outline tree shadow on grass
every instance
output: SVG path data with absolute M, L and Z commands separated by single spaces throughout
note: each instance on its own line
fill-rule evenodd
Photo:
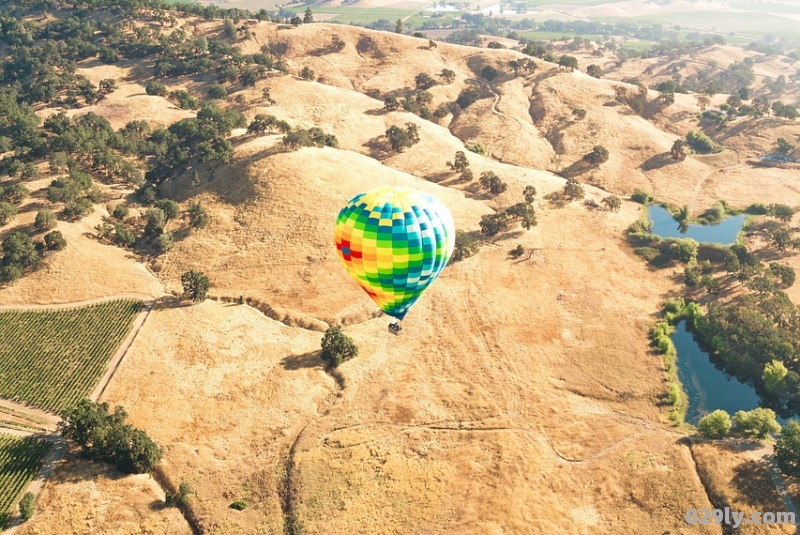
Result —
M 393 155 L 386 140 L 386 136 L 381 135 L 371 139 L 361 145 L 369 150 L 369 156 L 380 161 L 387 159 Z
M 733 469 L 734 475 L 732 481 L 732 486 L 736 489 L 737 493 L 748 505 L 755 506 L 767 505 L 770 506 L 778 506 L 782 505 L 782 501 L 769 472 L 768 466 L 762 462 L 750 460 L 739 465 Z
M 677 163 L 677 161 L 672 158 L 670 153 L 662 153 L 654 156 L 644 162 L 640 166 L 640 168 L 645 171 L 648 171 L 661 168 L 666 166 L 672 163 Z
M 284 357 L 281 361 L 282 366 L 287 370 L 309 369 L 316 368 L 323 368 L 323 362 L 320 357 L 320 351 L 314 351 L 296 355 L 291 355 Z
M 567 179 L 576 177 L 584 174 L 596 168 L 597 167 L 581 158 L 569 166 L 561 170 L 557 174 Z

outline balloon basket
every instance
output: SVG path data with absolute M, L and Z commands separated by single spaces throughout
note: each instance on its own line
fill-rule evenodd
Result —
M 394 322 L 390 322 L 388 328 L 389 332 L 393 334 L 398 336 L 402 334 L 403 333 L 403 329 L 399 321 L 392 321 Z

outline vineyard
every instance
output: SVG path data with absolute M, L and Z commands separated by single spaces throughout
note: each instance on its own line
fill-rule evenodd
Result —
M 0 355 L 0 396 L 5 398 L 62 414 L 72 408 L 81 399 L 87 396 L 105 372 L 107 364 L 130 329 L 142 302 L 131 300 L 114 300 L 76 309 L 45 311 L 13 311 L 0 313 Z
M 34 436 L 24 437 L 18 437 L 4 434 L 0 434 L 0 514 L 8 511 L 39 469 L 42 461 L 50 446 L 47 441 Z

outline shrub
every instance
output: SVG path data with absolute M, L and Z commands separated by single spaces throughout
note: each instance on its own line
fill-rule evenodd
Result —
M 66 204 L 63 212 L 65 217 L 71 220 L 76 220 L 85 216 L 94 211 L 94 207 L 92 201 L 87 198 L 82 198 L 82 199 L 71 201 Z
M 516 259 L 522 256 L 526 251 L 525 247 L 523 245 L 519 244 L 513 249 L 509 252 L 509 256 L 511 256 L 511 258 Z
M 48 230 L 54 228 L 57 223 L 55 214 L 50 210 L 46 209 L 42 209 L 37 212 L 34 225 L 37 230 L 42 231 Z
M 697 153 L 702 154 L 708 154 L 717 150 L 717 148 L 713 141 L 704 133 L 700 132 L 689 131 L 686 136 L 686 141 L 690 148 Z
M 470 151 L 481 155 L 485 155 L 486 151 L 485 147 L 480 143 L 465 143 L 465 148 Z
M 621 199 L 615 195 L 611 195 L 605 198 L 601 201 L 610 211 L 617 212 L 619 211 L 622 205 Z
M 419 73 L 415 78 L 415 85 L 417 89 L 424 90 L 428 89 L 436 85 L 436 80 L 432 77 L 426 73 Z
M 60 231 L 53 231 L 44 236 L 44 241 L 46 245 L 48 250 L 56 251 L 64 249 L 66 247 L 67 243 L 65 239 Z
M 171 249 L 174 244 L 174 239 L 172 233 L 162 233 L 156 238 L 155 243 L 157 249 L 161 254 Z
M 760 439 L 766 438 L 769 434 L 778 432 L 782 429 L 780 425 L 776 420 L 776 413 L 771 409 L 763 408 L 759 407 L 750 411 L 738 411 L 733 418 L 733 422 L 741 433 L 752 435 Z
M 469 86 L 461 91 L 456 101 L 457 105 L 462 109 L 466 109 L 470 105 L 479 99 L 482 95 L 482 91 L 477 87 L 473 86 Z
M 244 499 L 240 499 L 235 501 L 230 505 L 230 508 L 241 511 L 248 507 L 249 503 L 245 500 Z
M 15 206 L 11 204 L 4 202 L 0 202 L 0 226 L 6 225 L 8 223 L 17 215 L 17 210 Z
M 450 263 L 458 262 L 475 254 L 479 249 L 479 244 L 467 233 L 458 229 L 456 233 L 454 249 L 451 258 Z
M 700 419 L 697 428 L 699 433 L 706 438 L 720 438 L 729 435 L 732 427 L 731 419 L 729 414 L 723 410 L 716 410 Z
M 114 232 L 114 236 L 113 240 L 115 244 L 124 247 L 132 247 L 135 243 L 136 239 L 132 231 L 128 229 L 123 226 L 119 224 L 115 226 Z
M 657 258 L 661 254 L 659 249 L 651 247 L 639 247 L 634 250 L 635 254 L 645 259 L 646 261 L 651 262 Z
M 150 81 L 147 85 L 145 89 L 147 94 L 153 96 L 157 96 L 166 97 L 169 93 L 167 88 L 163 83 L 155 81 Z
M 214 84 L 209 87 L 207 92 L 208 96 L 213 99 L 223 99 L 228 95 L 227 89 L 224 85 L 220 84 Z
M 794 477 L 800 476 L 800 423 L 794 420 L 790 420 L 782 430 L 781 435 L 774 447 L 775 455 L 778 465 L 785 474 Z
M 487 171 L 480 175 L 480 184 L 481 188 L 489 190 L 493 195 L 499 195 L 507 190 L 507 184 L 500 179 L 493 171 Z
M 300 73 L 300 77 L 305 80 L 312 81 L 316 79 L 314 71 L 307 66 L 304 66 Z
M 587 161 L 592 164 L 597 165 L 604 163 L 609 160 L 609 152 L 604 146 L 596 145 L 591 152 L 586 154 L 583 159 Z
M 136 197 L 139 202 L 143 205 L 148 206 L 154 204 L 157 198 L 157 193 L 154 185 L 147 184 L 139 188 L 136 192 Z
M 21 516 L 24 521 L 28 521 L 33 515 L 35 511 L 35 498 L 33 492 L 27 492 L 19 502 L 19 508 Z
M 585 195 L 585 191 L 582 185 L 574 178 L 569 178 L 566 182 L 563 191 L 563 196 L 569 198 L 570 200 L 575 199 L 582 199 Z
M 481 77 L 489 81 L 491 81 L 498 76 L 499 72 L 496 68 L 490 65 L 488 65 L 482 69 L 481 73 Z
M 353 340 L 344 334 L 339 327 L 334 326 L 327 329 L 321 343 L 322 352 L 321 357 L 328 365 L 334 368 L 338 367 L 342 362 L 358 355 L 358 349 Z
M 118 204 L 114 209 L 111 216 L 120 221 L 122 221 L 128 217 L 130 211 L 128 207 L 123 204 Z
M 210 218 L 205 208 L 199 203 L 195 203 L 190 206 L 188 211 L 189 219 L 189 223 L 192 228 L 203 228 L 208 225 Z
M 647 205 L 653 202 L 654 198 L 652 194 L 641 189 L 635 189 L 634 193 L 631 196 L 631 200 L 640 204 Z

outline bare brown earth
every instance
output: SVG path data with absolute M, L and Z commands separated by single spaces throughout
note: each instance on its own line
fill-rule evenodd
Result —
M 746 166 L 720 170 L 720 160 L 668 160 L 669 147 L 692 126 L 693 103 L 677 103 L 648 121 L 613 103 L 615 81 L 594 79 L 537 61 L 538 71 L 529 79 L 500 77 L 464 115 L 434 123 L 404 112 L 382 113 L 383 95 L 406 96 L 420 71 L 434 75 L 447 66 L 457 73 L 455 84 L 434 86 L 434 105 L 452 101 L 486 63 L 501 66 L 518 53 L 445 45 L 427 51 L 422 40 L 338 26 L 317 25 L 284 31 L 267 22 L 253 27 L 254 38 L 240 44 L 249 53 L 266 43 L 285 43 L 292 73 L 309 64 L 326 83 L 275 76 L 245 91 L 244 114 L 270 113 L 299 127 L 319 126 L 338 137 L 340 147 L 284 152 L 278 136 L 236 136 L 234 161 L 201 171 L 197 186 L 185 175 L 165 185 L 165 193 L 183 202 L 201 199 L 212 215 L 211 226 L 180 239 L 171 251 L 150 262 L 90 238 L 103 210 L 78 224 L 58 223 L 71 245 L 48 260 L 48 268 L 0 291 L 0 303 L 65 302 L 130 291 L 154 296 L 179 289 L 180 273 L 198 268 L 210 275 L 213 295 L 251 298 L 278 309 L 286 326 L 248 306 L 208 301 L 196 306 L 157 306 L 149 316 L 102 399 L 126 406 L 133 424 L 144 429 L 166 449 L 162 469 L 171 486 L 191 485 L 190 510 L 206 533 L 383 534 L 722 533 L 718 528 L 686 525 L 685 509 L 711 506 L 691 456 L 661 408 L 667 386 L 660 358 L 649 351 L 647 332 L 665 298 L 681 287 L 670 271 L 652 271 L 624 244 L 624 229 L 640 215 L 641 207 L 625 200 L 619 213 L 588 209 L 577 201 L 562 206 L 542 200 L 572 175 L 587 183 L 587 196 L 598 202 L 610 192 L 626 195 L 641 186 L 676 204 L 689 204 L 697 192 L 697 209 L 713 204 L 718 189 L 737 203 L 782 201 L 800 205 L 787 175 L 780 191 L 750 186 L 756 179 L 771 184 L 774 171 Z M 390 336 L 374 305 L 339 266 L 331 240 L 336 212 L 357 192 L 383 185 L 405 185 L 433 193 L 449 207 L 458 228 L 476 232 L 480 217 L 519 201 L 525 185 L 536 186 L 538 226 L 529 232 L 517 228 L 484 244 L 478 255 L 448 267 L 407 317 L 403 337 Z M 82 465 L 67 465 L 28 527 L 31 533 L 62 533 L 91 519 L 95 532 L 169 532 L 173 512 L 141 512 L 161 496 L 137 479 L 98 479 Z M 508 183 L 508 191 L 492 199 L 445 167 L 466 140 L 484 143 L 492 158 L 467 152 L 475 175 L 492 170 Z M 360 348 L 359 357 L 343 364 L 336 379 L 322 369 L 318 354 L 322 327 L 341 322 Z M 390 125 L 419 124 L 421 142 L 400 154 L 389 154 L 381 136 Z M 598 143 L 608 147 L 612 158 L 600 167 L 586 167 L 580 159 Z M 144 96 L 138 117 L 154 121 L 164 101 Z M 307 55 L 328 45 L 334 30 L 348 45 L 340 54 Z M 383 56 L 356 53 L 354 42 L 371 35 Z M 113 93 L 96 113 L 109 113 L 128 96 Z M 507 253 L 519 243 L 534 253 L 514 262 Z M 202 93 L 205 86 L 172 79 L 168 84 Z M 268 86 L 277 105 L 263 106 L 259 95 Z M 201 31 L 213 31 L 219 23 L 191 21 Z M 105 516 L 106 504 L 122 504 L 118 516 Z M 244 512 L 228 508 L 238 498 L 250 502 Z M 572 119 L 575 106 L 588 110 L 584 121 Z M 379 89 L 381 99 L 365 96 L 369 89 Z M 753 150 L 774 142 L 764 138 Z

